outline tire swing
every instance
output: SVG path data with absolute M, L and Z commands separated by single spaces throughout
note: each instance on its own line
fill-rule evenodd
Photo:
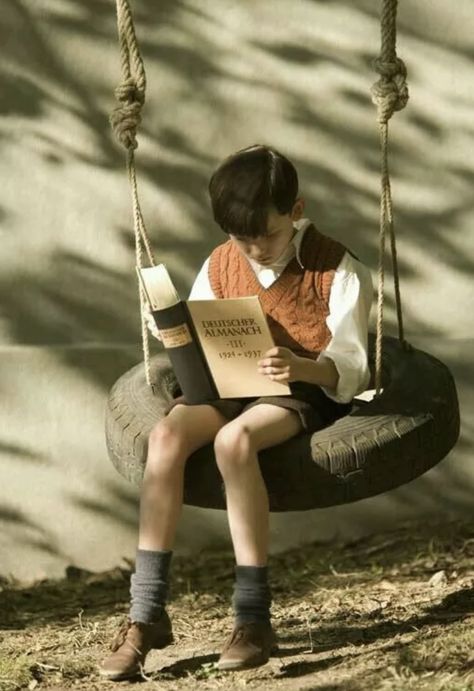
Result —
M 376 334 L 369 337 L 369 358 L 376 395 L 369 401 L 355 399 L 350 413 L 322 430 L 300 435 L 259 453 L 259 463 L 268 492 L 271 512 L 300 511 L 352 502 L 379 494 L 414 480 L 439 462 L 456 443 L 459 433 L 459 408 L 454 380 L 446 366 L 434 357 L 409 345 L 404 338 L 388 164 L 388 121 L 395 110 L 403 109 L 408 99 L 405 65 L 396 55 L 396 0 L 382 0 L 382 31 L 381 54 L 374 64 L 380 78 L 372 88 L 372 98 L 377 107 L 381 146 L 381 189 L 377 321 Z M 109 456 L 119 473 L 136 485 L 140 485 L 146 460 L 149 433 L 169 404 L 181 392 L 165 351 L 150 358 L 149 338 L 144 315 L 145 297 L 139 285 L 144 361 L 123 374 L 111 389 L 106 410 L 106 439 Z M 128 0 L 116 0 L 123 80 L 116 92 L 120 105 L 110 117 L 116 135 L 126 150 L 126 161 L 132 192 L 137 267 L 142 267 L 142 242 L 151 266 L 155 265 L 139 204 L 134 163 L 135 135 L 145 97 L 145 72 L 136 39 Z M 184 503 L 205 508 L 226 509 L 224 487 L 216 462 L 212 443 L 192 453 L 186 465 L 184 483 Z M 383 336 L 384 268 L 385 235 L 388 229 L 390 236 L 399 333 L 398 338 Z

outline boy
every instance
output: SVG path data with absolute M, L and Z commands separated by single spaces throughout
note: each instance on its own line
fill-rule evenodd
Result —
M 367 360 L 367 328 L 372 296 L 371 273 L 339 243 L 320 233 L 304 215 L 304 199 L 298 195 L 298 176 L 292 163 L 275 149 L 258 144 L 232 154 L 217 168 L 208 185 L 215 220 L 230 239 L 215 248 L 200 270 L 189 299 L 220 298 L 259 294 L 276 344 L 258 363 L 258 373 L 289 384 L 292 395 L 218 400 L 200 405 L 188 405 L 181 396 L 150 432 L 148 454 L 141 493 L 139 537 L 135 571 L 131 579 L 131 611 L 112 647 L 113 653 L 102 664 L 100 674 L 110 679 L 126 679 L 138 674 L 150 649 L 164 647 L 173 641 L 170 619 L 165 608 L 173 542 L 182 502 L 184 466 L 188 457 L 197 449 L 213 440 L 218 467 L 224 480 L 229 524 L 236 560 L 233 605 L 236 620 L 217 663 L 219 669 L 238 669 L 265 664 L 277 643 L 270 616 L 271 595 L 267 570 L 269 508 L 266 489 L 259 467 L 257 453 L 305 431 L 313 432 L 348 412 L 352 398 L 367 387 L 369 376 Z M 149 327 L 159 337 L 150 314 Z

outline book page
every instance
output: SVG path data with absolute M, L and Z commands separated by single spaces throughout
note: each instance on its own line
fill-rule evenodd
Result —
M 158 310 L 170 307 L 180 301 L 179 296 L 164 264 L 160 264 L 152 267 L 141 268 L 135 267 L 139 279 L 147 297 L 152 310 Z
M 289 385 L 274 381 L 267 376 L 258 372 L 258 362 L 275 344 L 258 296 L 212 300 L 190 300 L 185 302 L 189 311 L 202 348 L 221 398 L 269 395 L 283 395 L 291 393 Z

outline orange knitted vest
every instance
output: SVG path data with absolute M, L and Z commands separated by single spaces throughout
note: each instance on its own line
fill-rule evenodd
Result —
M 334 274 L 346 249 L 342 244 L 322 234 L 312 224 L 307 227 L 301 243 L 300 256 L 302 268 L 295 255 L 274 283 L 268 289 L 260 284 L 247 258 L 231 239 L 216 247 L 210 255 L 209 272 L 210 285 L 216 298 L 229 298 L 255 295 L 259 297 L 276 345 L 290 348 L 296 355 L 316 359 L 332 338 L 326 322 L 329 311 L 329 297 Z

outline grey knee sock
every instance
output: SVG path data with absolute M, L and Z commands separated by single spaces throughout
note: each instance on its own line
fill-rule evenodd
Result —
M 135 572 L 131 578 L 131 586 L 130 591 L 131 599 L 130 620 L 145 623 L 154 623 L 159 619 L 164 609 L 168 593 L 168 575 L 172 554 L 172 550 L 162 550 L 154 551 L 137 549 Z
M 235 565 L 235 577 L 234 591 L 232 601 L 235 614 L 235 620 L 237 625 L 245 622 L 252 621 L 270 622 L 270 608 L 272 600 L 270 588 L 267 581 L 268 575 L 268 566 L 249 566 Z

